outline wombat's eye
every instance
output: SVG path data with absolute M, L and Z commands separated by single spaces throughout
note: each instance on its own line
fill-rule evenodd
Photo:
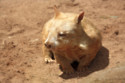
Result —
M 59 36 L 61 37 L 66 36 L 66 33 L 62 32 L 59 32 L 58 35 Z

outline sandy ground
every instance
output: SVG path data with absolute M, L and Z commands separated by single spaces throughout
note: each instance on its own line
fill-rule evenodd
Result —
M 125 0 L 0 0 L 0 83 L 84 83 L 124 83 L 125 81 L 125 48 L 124 50 L 125 42 Z M 101 32 L 103 36 L 103 46 L 102 48 L 97 55 L 97 56 L 85 72 L 77 73 L 71 75 L 67 75 L 63 74 L 62 73 L 59 68 L 57 63 L 46 64 L 44 61 L 41 51 L 41 34 L 42 28 L 45 22 L 53 16 L 53 9 L 52 7 L 56 4 L 60 11 L 65 12 L 80 13 L 83 11 L 85 12 L 85 16 L 89 18 L 97 27 Z

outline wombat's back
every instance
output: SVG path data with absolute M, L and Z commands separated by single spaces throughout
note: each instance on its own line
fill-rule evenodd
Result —
M 96 25 L 92 25 L 94 24 L 86 18 L 84 18 L 81 22 L 83 30 L 85 31 L 88 36 L 89 37 L 93 39 L 97 39 L 101 41 L 102 39 L 100 31 L 94 26 Z
M 90 54 L 92 58 L 94 58 L 99 50 L 102 46 L 102 37 L 100 32 L 93 24 L 93 23 L 86 18 L 84 16 L 84 18 L 81 22 L 82 27 L 85 32 L 90 40 L 87 41 L 87 47 L 88 51 L 87 49 L 86 54 Z

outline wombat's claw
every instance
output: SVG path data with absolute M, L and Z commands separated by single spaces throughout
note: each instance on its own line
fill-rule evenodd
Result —
M 78 72 L 82 72 L 86 70 L 85 69 L 84 67 L 81 68 L 80 69 L 79 67 Z
M 66 74 L 73 74 L 75 72 L 71 71 L 65 71 L 67 70 L 63 71 L 65 75 Z
M 50 58 L 45 58 L 45 62 L 48 63 L 52 63 L 56 61 L 54 60 L 53 60 Z
M 87 66 L 79 68 L 78 67 L 78 72 L 83 72 L 89 69 L 88 68 Z

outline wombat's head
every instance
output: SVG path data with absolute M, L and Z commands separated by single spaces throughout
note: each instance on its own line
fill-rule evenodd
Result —
M 69 13 L 65 13 L 59 12 L 55 7 L 55 15 L 53 19 L 52 18 L 50 25 L 49 24 L 49 29 L 48 33 L 49 32 L 45 42 L 44 41 L 45 46 L 51 50 L 66 50 L 70 48 L 70 49 L 79 44 L 83 37 L 83 31 L 81 25 L 81 20 L 83 19 L 84 13 L 84 12 L 78 15 L 76 14 Z

